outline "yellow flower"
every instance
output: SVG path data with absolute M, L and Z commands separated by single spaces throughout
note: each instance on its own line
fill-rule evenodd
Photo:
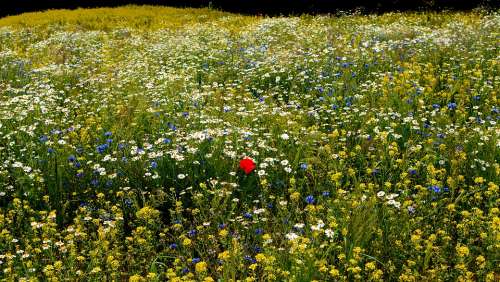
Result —
M 483 182 L 485 181 L 483 177 L 477 177 L 474 179 L 474 183 L 479 184 L 485 183 Z
M 226 250 L 226 251 L 219 253 L 218 256 L 219 259 L 224 260 L 228 259 L 230 257 L 230 253 Z
M 196 263 L 195 267 L 195 271 L 199 273 L 204 272 L 207 270 L 207 263 L 202 261 L 203 262 L 200 262 Z
M 365 269 L 368 270 L 372 271 L 373 270 L 377 267 L 376 266 L 374 262 L 369 262 L 365 264 Z
M 258 254 L 257 254 L 255 258 L 257 261 L 258 262 L 265 262 L 266 260 L 266 256 L 264 254 L 260 253 Z
M 140 219 L 147 221 L 157 219 L 160 213 L 161 212 L 151 207 L 147 206 L 145 207 L 144 207 L 137 212 L 136 213 L 137 218 Z
M 187 246 L 191 245 L 191 240 L 189 238 L 185 238 L 182 243 L 184 245 L 182 246 Z
M 332 268 L 329 273 L 332 277 L 338 277 L 340 273 L 338 269 L 334 268 Z
M 290 195 L 290 199 L 293 201 L 298 201 L 300 198 L 300 193 L 298 192 L 294 192 Z
M 137 275 L 134 275 L 129 278 L 129 282 L 139 282 L 143 281 L 143 277 L 139 275 L 135 274 Z
M 229 232 L 225 229 L 223 229 L 219 231 L 219 236 L 223 238 L 225 238 L 228 234 Z
M 458 245 L 456 248 L 457 253 L 459 257 L 464 257 L 469 255 L 469 250 L 467 246 L 464 246 Z

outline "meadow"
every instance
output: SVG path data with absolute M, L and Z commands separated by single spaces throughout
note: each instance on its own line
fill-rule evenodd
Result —
M 498 11 L 399 13 L 368 15 L 277 17 L 245 16 L 207 9 L 178 9 L 142 6 L 30 13 L 0 19 L 0 281 L 499 281 L 500 269 L 500 126 L 500 51 L 500 15 Z

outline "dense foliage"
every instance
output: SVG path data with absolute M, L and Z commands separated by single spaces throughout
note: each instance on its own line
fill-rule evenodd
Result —
M 413 11 L 432 10 L 436 11 L 447 10 L 468 10 L 480 7 L 487 8 L 498 8 L 498 1 L 494 0 L 469 0 L 465 1 L 455 0 L 352 0 L 348 1 L 340 0 L 18 0 L 16 1 L 6 1 L 0 8 L 0 17 L 4 15 L 12 15 L 32 11 L 39 11 L 49 9 L 67 9 L 99 7 L 115 7 L 129 4 L 144 5 L 165 5 L 179 7 L 205 8 L 210 7 L 223 10 L 248 14 L 285 15 L 293 14 L 298 15 L 305 13 L 337 13 L 338 11 L 355 10 L 361 11 L 367 13 L 377 13 L 393 11 Z
M 313 281 L 498 281 L 500 252 L 500 217 L 499 202 L 500 164 L 499 45 L 500 15 L 480 13 L 394 13 L 377 16 L 249 18 L 215 11 L 128 7 L 116 9 L 65 11 L 23 15 L 0 20 L 0 279 L 7 281 L 112 280 L 149 281 Z

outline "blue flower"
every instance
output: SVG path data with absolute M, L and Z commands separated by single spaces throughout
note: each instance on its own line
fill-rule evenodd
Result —
M 322 196 L 325 197 L 329 197 L 330 196 L 330 192 L 328 191 L 324 191 L 323 193 L 322 191 Z
M 199 258 L 193 258 L 192 261 L 193 264 L 195 264 L 201 261 L 201 259 Z
M 251 219 L 252 218 L 252 214 L 251 214 L 247 212 L 246 213 L 245 212 L 243 216 L 248 219 Z
M 251 263 L 252 263 L 252 264 L 257 262 L 256 259 L 251 257 L 252 256 L 246 255 L 244 256 L 244 260 L 245 260 Z
M 173 243 L 169 245 L 169 248 L 171 249 L 175 249 L 179 246 L 175 243 Z
M 74 162 L 76 159 L 77 158 L 73 155 L 71 155 L 68 157 L 68 161 L 70 162 Z
M 107 144 L 102 144 L 98 146 L 97 145 L 97 150 L 99 154 L 101 154 L 105 152 L 108 147 L 109 149 L 109 145 L 106 143 Z
M 187 232 L 188 236 L 193 237 L 197 234 L 197 231 L 194 229 Z
M 310 195 L 306 197 L 305 200 L 308 204 L 313 204 L 315 201 L 314 197 L 311 195 Z
M 300 165 L 300 169 L 305 170 L 307 169 L 308 165 L 305 163 L 301 163 Z
M 438 104 L 434 104 L 431 106 L 435 109 L 439 109 L 440 107 L 440 105 Z
M 440 193 L 441 192 L 441 188 L 440 187 L 436 185 L 431 185 L 433 186 L 429 186 L 428 189 L 429 190 L 436 193 Z
M 124 200 L 125 205 L 129 207 L 131 207 L 133 203 L 131 199 L 127 198 Z
M 457 104 L 455 102 L 452 102 L 448 103 L 448 109 L 453 110 L 455 110 L 457 108 Z
M 112 135 L 112 132 L 108 131 L 103 134 L 107 137 L 108 137 Z
M 259 228 L 255 230 L 255 234 L 257 235 L 261 235 L 263 233 L 263 229 L 261 228 Z
M 48 141 L 48 137 L 45 135 L 41 135 L 43 136 L 39 137 L 39 141 L 42 143 L 44 143 Z
M 151 165 L 151 168 L 156 169 L 158 166 L 157 162 L 153 161 L 152 161 L 150 165 Z
M 167 138 L 165 138 L 164 140 L 163 138 L 163 143 L 166 144 L 167 144 L 171 143 L 171 139 Z

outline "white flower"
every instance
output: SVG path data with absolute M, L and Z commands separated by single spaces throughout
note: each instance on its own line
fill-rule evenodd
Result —
M 178 176 L 178 179 L 182 179 L 180 180 L 185 179 L 186 175 L 182 174 L 178 174 L 177 178 Z
M 298 223 L 294 225 L 294 228 L 301 229 L 306 225 L 302 223 Z
M 287 239 L 292 241 L 293 240 L 297 239 L 299 236 L 296 234 L 292 232 L 289 233 L 284 236 L 287 238 Z
M 379 191 L 377 194 L 378 197 L 384 197 L 385 193 L 384 191 Z
M 334 234 L 334 231 L 330 229 L 326 229 L 325 231 L 325 235 L 329 238 L 333 238 Z
M 281 138 L 284 140 L 288 140 L 289 139 L 289 135 L 285 133 L 283 133 L 282 135 L 281 133 Z

